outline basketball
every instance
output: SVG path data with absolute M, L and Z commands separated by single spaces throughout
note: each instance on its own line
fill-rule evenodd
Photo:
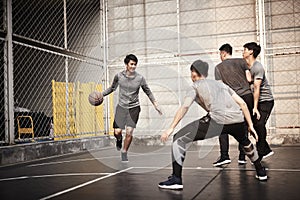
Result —
M 88 99 L 90 104 L 94 106 L 98 106 L 102 104 L 103 102 L 103 96 L 101 92 L 95 91 L 91 93 L 90 92 Z

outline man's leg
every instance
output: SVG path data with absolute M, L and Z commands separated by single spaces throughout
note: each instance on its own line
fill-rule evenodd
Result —
M 260 180 L 262 181 L 267 180 L 267 177 L 265 169 L 262 165 L 259 158 L 258 153 L 255 147 L 251 142 L 244 134 L 240 134 L 240 130 L 244 130 L 245 123 L 237 123 L 239 124 L 225 125 L 224 128 L 225 129 L 224 132 L 226 133 L 230 133 L 242 146 L 243 144 L 244 151 L 245 153 L 254 165 L 257 173 L 256 177 Z
M 218 126 L 215 122 L 203 120 L 203 118 L 199 119 L 201 120 L 197 120 L 187 125 L 181 129 L 173 136 L 172 151 L 172 166 L 173 170 L 172 174 L 167 181 L 161 182 L 158 186 L 165 189 L 183 189 L 182 180 L 182 169 L 185 158 L 186 152 L 188 148 L 187 145 L 194 141 L 198 140 L 202 140 L 216 136 L 216 134 L 222 130 L 222 126 Z
M 118 151 L 120 151 L 122 147 L 122 130 L 125 129 L 126 109 L 125 111 L 121 106 L 117 105 L 115 114 L 114 119 L 113 125 L 114 131 L 114 135 L 116 139 L 116 147 Z
M 114 128 L 114 135 L 116 139 L 116 147 L 118 151 L 121 150 L 122 146 L 122 129 L 118 128 Z
M 253 98 L 253 94 L 251 93 L 247 94 L 240 97 L 245 101 L 245 102 L 247 105 L 249 112 L 250 113 L 254 112 L 253 111 L 254 102 Z M 246 156 L 245 154 L 243 145 L 239 144 L 238 149 L 239 147 L 239 154 L 238 163 L 239 165 L 243 165 L 247 163 L 246 160 Z M 245 136 L 248 137 L 248 126 L 245 126 Z M 251 114 L 252 120 L 253 122 L 253 117 Z
M 126 118 L 126 126 L 127 124 L 126 130 L 126 134 L 124 142 L 124 146 L 122 151 L 121 154 L 122 162 L 128 162 L 128 160 L 127 153 L 133 138 L 133 132 L 135 128 L 139 118 L 140 108 L 139 106 L 132 108 L 128 110 Z
M 124 141 L 124 145 L 123 149 L 121 153 L 122 162 L 128 162 L 128 158 L 127 153 L 129 148 L 132 141 L 134 128 L 130 127 L 127 127 L 126 130 L 126 135 Z
M 273 153 L 267 141 L 266 140 L 267 132 L 266 128 L 266 124 L 271 112 L 274 105 L 274 102 L 272 101 L 268 102 L 262 102 L 258 104 L 260 113 L 261 116 L 259 120 L 254 120 L 254 127 L 257 132 L 258 136 L 257 149 L 260 157 L 263 158 L 264 156 L 268 156 L 273 154 Z
M 229 157 L 229 139 L 228 134 L 221 134 L 219 137 L 220 153 L 221 154 L 219 159 L 215 162 L 214 161 L 213 166 L 220 166 L 222 165 L 231 163 L 231 161 Z

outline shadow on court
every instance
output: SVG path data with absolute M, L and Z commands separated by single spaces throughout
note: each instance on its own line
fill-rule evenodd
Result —
M 248 159 L 245 166 L 239 166 L 237 162 L 238 153 L 237 146 L 230 146 L 230 155 L 232 162 L 222 168 L 212 167 L 212 163 L 219 157 L 218 145 L 215 146 L 191 146 L 187 154 L 183 170 L 183 179 L 184 189 L 179 191 L 159 189 L 157 186 L 158 182 L 166 180 L 171 173 L 171 163 L 170 146 L 160 147 L 133 146 L 128 154 L 129 162 L 124 164 L 120 160 L 120 152 L 116 151 L 114 147 L 105 148 L 100 150 L 68 155 L 22 164 L 0 167 L 0 198 L 4 200 L 21 199 L 87 199 L 91 200 L 108 199 L 202 199 L 210 200 L 221 199 L 273 199 L 299 199 L 300 171 L 300 145 L 273 147 L 275 154 L 263 162 L 269 177 L 268 182 L 260 182 L 256 180 L 254 167 Z

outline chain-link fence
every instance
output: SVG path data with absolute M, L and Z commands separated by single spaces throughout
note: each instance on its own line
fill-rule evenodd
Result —
M 18 118 L 26 129 L 31 127 L 30 121 L 17 116 L 32 116 L 35 140 L 43 138 L 67 138 L 97 135 L 110 132 L 114 112 L 113 109 L 117 103 L 118 93 L 112 94 L 110 99 L 106 99 L 100 110 L 92 110 L 87 101 L 87 94 L 93 90 L 107 88 L 116 73 L 124 69 L 123 59 L 127 53 L 135 53 L 139 59 L 137 71 L 144 75 L 156 98 L 163 108 L 164 116 L 158 115 L 146 96 L 141 92 L 141 115 L 135 135 L 142 136 L 154 136 L 159 134 L 170 122 L 190 83 L 189 66 L 195 59 L 201 58 L 210 64 L 209 74 L 208 78 L 214 79 L 214 66 L 220 62 L 218 48 L 225 43 L 230 43 L 234 49 L 233 57 L 241 57 L 242 47 L 246 42 L 253 41 L 259 42 L 265 50 L 260 59 L 265 59 L 264 64 L 275 98 L 275 107 L 270 118 L 269 129 L 274 136 L 278 133 L 290 133 L 299 134 L 299 68 L 298 64 L 299 58 L 300 1 L 294 0 L 244 0 L 240 1 L 202 0 L 181 1 L 177 0 L 156 0 L 146 1 L 142 0 L 126 1 L 88 0 L 84 1 L 70 0 L 34 0 L 30 1 L 20 0 L 2 0 L 0 5 L 3 15 L 0 16 L 0 60 L 1 66 L 0 75 L 1 97 L 0 101 L 1 107 L 1 141 L 23 141 L 27 138 L 31 139 L 32 134 L 22 134 L 19 139 Z M 189 112 L 182 125 L 189 121 L 204 111 L 195 106 Z M 9 130 L 10 118 L 14 120 L 13 137 L 8 140 L 5 130 Z M 9 58 L 8 39 L 9 28 L 12 30 L 12 48 L 13 56 Z M 11 87 L 13 94 L 14 108 L 8 103 L 9 95 L 5 96 Z M 9 67 L 13 67 L 13 75 L 9 75 Z M 8 12 L 11 5 L 11 18 Z M 13 109 L 14 117 L 9 115 Z M 13 59 L 13 64 L 6 61 Z

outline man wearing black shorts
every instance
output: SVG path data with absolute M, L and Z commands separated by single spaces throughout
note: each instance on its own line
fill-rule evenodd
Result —
M 215 67 L 215 80 L 221 81 L 227 85 L 237 93 L 246 103 L 250 113 L 252 113 L 253 105 L 253 96 L 248 79 L 251 80 L 251 75 L 247 66 L 246 61 L 242 58 L 232 58 L 232 49 L 231 45 L 226 43 L 222 45 L 219 49 L 220 53 L 220 59 L 223 61 Z M 220 166 L 224 164 L 227 164 L 231 162 L 228 151 L 229 151 L 229 141 L 228 134 L 222 134 L 219 136 L 220 152 L 220 157 L 217 161 L 212 164 L 215 166 Z M 238 163 L 241 165 L 246 164 L 245 154 L 243 148 L 243 146 L 239 143 L 239 152 Z
M 245 153 L 254 165 L 256 170 L 256 176 L 260 181 L 267 180 L 266 172 L 260 161 L 257 150 L 245 134 L 243 133 L 246 125 L 244 119 L 246 119 L 250 133 L 257 139 L 257 135 L 253 125 L 247 105 L 230 87 L 218 81 L 206 79 L 208 71 L 208 64 L 200 60 L 196 60 L 191 66 L 191 77 L 193 84 L 186 96 L 182 105 L 178 110 L 169 129 L 162 133 L 161 139 L 164 143 L 172 133 L 177 125 L 185 115 L 193 102 L 195 102 L 208 112 L 207 115 L 188 124 L 179 130 L 173 137 L 172 150 L 172 167 L 173 171 L 171 176 L 165 181 L 159 183 L 158 187 L 166 189 L 183 189 L 182 178 L 182 169 L 187 149 L 187 145 L 194 141 L 201 140 L 217 136 L 220 134 L 230 134 L 243 146 Z
M 123 162 L 128 162 L 127 153 L 132 140 L 132 135 L 138 121 L 139 117 L 140 110 L 139 95 L 139 89 L 142 88 L 146 95 L 147 95 L 157 111 L 162 114 L 157 102 L 154 97 L 151 91 L 146 82 L 145 78 L 140 74 L 136 72 L 136 69 L 138 61 L 137 56 L 130 54 L 125 57 L 124 61 L 126 69 L 122 71 L 115 75 L 113 81 L 112 85 L 103 92 L 103 96 L 106 96 L 116 90 L 119 85 L 119 99 L 118 104 L 116 108 L 114 121 L 113 125 L 114 131 L 114 135 L 116 138 L 116 144 L 117 150 L 121 150 L 121 157 Z M 126 134 L 124 142 L 124 146 L 122 150 L 122 130 L 126 129 Z

